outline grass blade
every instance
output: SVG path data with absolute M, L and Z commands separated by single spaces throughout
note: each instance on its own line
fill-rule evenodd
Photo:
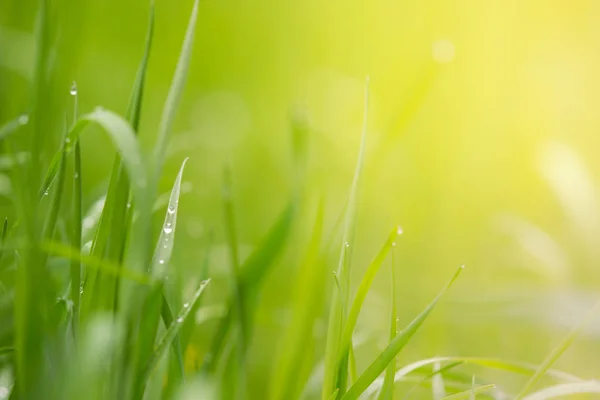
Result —
M 526 400 L 545 400 L 558 397 L 569 396 L 577 394 L 588 394 L 593 393 L 600 394 L 600 382 L 593 380 L 591 381 L 586 381 L 571 383 L 560 384 L 543 389 L 524 398 Z
M 334 391 L 337 379 L 336 374 L 340 370 L 338 365 L 339 343 L 341 336 L 341 330 L 344 322 L 344 318 L 341 304 L 341 298 L 348 302 L 349 282 L 349 264 L 346 259 L 346 243 L 352 244 L 351 239 L 354 229 L 358 188 L 362 172 L 366 150 L 367 124 L 369 93 L 368 87 L 369 79 L 367 78 L 365 90 L 364 124 L 361 136 L 361 141 L 358 158 L 349 195 L 348 202 L 344 219 L 344 228 L 339 261 L 337 271 L 337 275 L 340 280 L 341 287 L 339 291 L 334 290 L 331 301 L 327 334 L 325 354 L 325 364 L 324 379 L 322 389 L 322 400 L 327 400 Z
M 191 302 L 187 303 L 187 307 L 183 308 L 175 322 L 171 324 L 159 342 L 158 345 L 150 358 L 144 370 L 143 377 L 143 381 L 146 382 L 160 360 L 164 355 L 180 328 L 187 318 L 191 315 L 190 311 L 200 299 L 203 292 L 210 280 L 203 281 L 203 282 L 195 293 Z
M 600 309 L 600 301 L 598 301 L 592 308 L 581 322 L 568 333 L 568 334 L 548 356 L 542 363 L 520 392 L 515 398 L 515 400 L 520 400 L 534 387 L 554 363 L 572 344 L 583 329 L 591 320 Z
M 434 363 L 433 369 L 432 382 L 432 395 L 434 400 L 439 400 L 446 397 L 446 391 L 442 374 L 438 373 L 441 368 L 439 361 L 438 363 Z
M 363 304 L 369 290 L 376 275 L 388 254 L 398 234 L 397 227 L 390 232 L 386 241 L 376 256 L 368 267 L 359 286 L 353 302 L 351 306 L 343 332 L 339 348 L 338 360 L 342 360 L 346 355 L 350 346 L 352 336 Z M 340 365 L 340 369 L 345 366 Z M 395 328 L 394 335 L 395 337 Z
M 173 185 L 160 235 L 156 245 L 151 265 L 150 272 L 155 279 L 164 279 L 171 258 L 174 243 L 180 192 L 183 172 L 188 159 L 186 158 L 182 163 L 177 176 Z
M 390 310 L 390 332 L 389 341 L 391 342 L 394 338 L 396 334 L 397 326 L 396 294 L 395 285 L 396 280 L 395 277 L 395 257 L 394 250 L 396 243 L 392 243 L 391 260 L 390 289 L 391 297 L 390 301 L 391 305 Z M 392 400 L 394 391 L 394 378 L 396 363 L 396 357 L 388 365 L 386 369 L 383 385 L 378 400 Z
M 195 0 L 188 24 L 185 36 L 172 82 L 167 97 L 160 122 L 157 140 L 154 149 L 154 161 L 156 164 L 156 180 L 161 173 L 170 134 L 177 109 L 179 105 L 185 84 L 190 63 L 199 5 L 199 0 Z
M 423 312 L 419 315 L 402 331 L 394 338 L 388 346 L 365 371 L 342 398 L 344 400 L 352 400 L 357 399 L 360 394 L 365 391 L 374 380 L 384 371 L 387 366 L 406 345 L 431 312 L 437 303 L 445 293 L 452 285 L 458 277 L 464 266 L 461 266 L 451 279 L 433 301 L 427 306 Z
M 81 159 L 80 142 L 75 143 L 74 160 L 73 183 L 73 219 L 72 224 L 73 228 L 72 237 L 72 247 L 80 250 L 82 246 L 82 194 Z M 79 322 L 79 313 L 81 294 L 81 264 L 79 260 L 71 260 L 71 299 L 73 302 L 73 310 L 72 327 L 73 335 L 76 341 Z
M 472 395 L 476 395 L 484 393 L 493 389 L 497 386 L 493 384 L 488 384 L 490 385 L 485 385 L 477 386 L 471 389 L 442 398 L 441 400 L 468 400 Z

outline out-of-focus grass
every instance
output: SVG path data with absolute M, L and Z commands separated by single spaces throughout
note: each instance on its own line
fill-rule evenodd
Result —
M 90 1 L 84 5 L 64 0 L 0 3 L 0 137 L 3 149 L 0 209 L 9 219 L 3 231 L 0 279 L 0 398 L 10 392 L 13 398 L 196 398 L 200 396 L 230 398 L 287 398 L 430 397 L 443 383 L 449 398 L 526 396 L 555 379 L 556 385 L 532 394 L 530 398 L 598 390 L 594 383 L 548 369 L 554 363 L 589 379 L 597 374 L 590 355 L 597 346 L 597 324 L 578 325 L 593 300 L 583 290 L 597 288 L 595 239 L 600 229 L 597 214 L 594 101 L 597 90 L 593 5 L 542 4 L 486 5 L 464 0 L 450 8 L 432 2 L 325 4 L 318 2 L 243 5 L 233 1 L 169 5 L 159 0 L 151 14 L 144 47 L 145 2 Z M 410 341 L 431 309 L 418 313 L 455 264 L 473 265 L 450 297 Z M 584 339 L 560 358 L 576 336 L 570 334 L 538 368 L 504 361 L 455 357 L 422 360 L 437 354 L 479 355 L 539 363 L 565 330 L 574 326 Z M 376 273 L 395 239 L 396 268 L 390 305 L 387 273 Z M 362 76 L 371 75 L 369 108 L 363 105 Z M 169 195 L 176 168 L 186 156 L 191 157 L 185 176 L 180 172 Z M 406 235 L 384 238 L 389 227 L 401 222 Z M 155 211 L 167 209 L 162 225 Z M 368 263 L 383 242 L 385 251 Z

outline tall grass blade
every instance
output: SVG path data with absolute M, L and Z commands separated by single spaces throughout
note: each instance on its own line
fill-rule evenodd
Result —
M 184 88 L 190 63 L 199 5 L 199 0 L 195 0 L 188 24 L 185 36 L 172 82 L 167 96 L 160 122 L 157 140 L 155 144 L 153 156 L 156 169 L 156 180 L 161 173 L 168 144 L 169 137 L 175 117 L 176 111 L 179 105 Z
M 368 267 L 361 281 L 354 299 L 351 306 L 343 332 L 339 347 L 338 359 L 341 361 L 343 357 L 346 357 L 351 341 L 354 330 L 364 301 L 370 289 L 375 276 L 379 270 L 392 246 L 398 234 L 395 227 L 390 233 L 386 241 L 376 256 Z M 340 365 L 340 369 L 345 366 Z M 394 335 L 395 337 L 395 328 Z
M 581 322 L 570 331 L 567 335 L 542 363 L 530 379 L 528 380 L 523 388 L 515 398 L 515 400 L 521 400 L 529 392 L 530 392 L 543 376 L 546 372 L 556 361 L 572 344 L 580 333 L 596 314 L 600 308 L 600 301 L 598 301 L 592 308 Z
M 345 266 L 350 264 L 346 262 L 346 243 L 352 244 L 351 239 L 354 229 L 358 188 L 362 172 L 366 150 L 367 124 L 369 93 L 368 87 L 369 79 L 367 78 L 365 93 L 364 122 L 358 158 L 350 191 L 344 221 L 344 228 L 338 266 L 337 271 L 337 275 L 341 282 L 341 291 L 334 290 L 332 296 L 329 317 L 325 355 L 325 365 L 324 378 L 322 390 L 322 400 L 327 400 L 334 391 L 337 379 L 336 375 L 340 367 L 338 364 L 338 355 L 340 352 L 339 342 L 341 338 L 341 331 L 344 321 L 341 305 L 341 298 L 348 302 L 349 290 L 349 270 Z
M 173 324 L 170 325 L 168 329 L 160 340 L 156 348 L 144 369 L 143 377 L 143 381 L 146 382 L 150 375 L 166 352 L 172 341 L 187 318 L 191 315 L 190 311 L 200 299 L 203 292 L 210 280 L 203 281 L 190 302 L 185 304 L 183 310 L 179 313 L 178 317 Z
M 406 345 L 434 308 L 437 303 L 458 277 L 465 266 L 461 266 L 451 279 L 433 301 L 426 307 L 424 311 L 420 314 L 402 331 L 394 338 L 388 346 L 365 371 L 342 398 L 344 400 L 353 400 L 358 398 L 380 374 L 384 371 L 387 366 Z
M 439 400 L 446 397 L 446 391 L 442 374 L 438 373 L 441 368 L 439 361 L 438 363 L 434 363 L 433 370 L 434 373 L 432 377 L 432 395 L 434 400 Z
M 390 310 L 390 324 L 389 341 L 391 342 L 396 335 L 397 327 L 396 293 L 395 262 L 395 258 L 394 249 L 397 243 L 393 242 L 392 245 L 391 257 L 390 292 L 391 296 L 390 301 L 391 305 Z M 386 369 L 383 385 L 378 400 L 392 400 L 394 392 L 394 377 L 396 365 L 396 359 L 394 358 L 388 365 Z
M 79 140 L 75 145 L 74 156 L 73 185 L 73 216 L 72 225 L 73 227 L 71 243 L 72 247 L 81 251 L 82 243 L 82 186 L 81 163 L 81 152 Z M 73 303 L 72 332 L 76 341 L 79 321 L 81 290 L 81 264 L 79 260 L 71 260 L 70 272 L 71 274 L 71 299 Z

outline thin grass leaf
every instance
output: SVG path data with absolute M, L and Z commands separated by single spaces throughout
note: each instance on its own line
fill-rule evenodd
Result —
M 424 311 L 413 320 L 404 330 L 400 332 L 382 353 L 369 365 L 365 371 L 342 398 L 344 400 L 353 400 L 358 398 L 380 374 L 384 371 L 387 366 L 406 345 L 431 312 L 441 298 L 452 285 L 458 277 L 465 266 L 461 266 L 451 279 L 433 301 L 426 307 Z
M 79 250 L 63 244 L 55 242 L 43 242 L 40 248 L 50 255 L 64 258 L 68 260 L 75 260 L 83 264 L 88 268 L 101 271 L 109 275 L 117 277 L 118 276 L 143 285 L 148 285 L 151 281 L 150 277 L 146 275 L 119 265 L 115 265 L 107 261 L 94 257 L 94 256 L 82 254 Z
M 559 397 L 576 395 L 577 394 L 589 394 L 593 393 L 600 394 L 600 382 L 593 380 L 587 381 L 561 384 L 549 387 L 536 392 L 525 397 L 524 400 L 545 400 Z
M 63 147 L 61 158 L 56 178 L 56 184 L 52 192 L 52 197 L 47 215 L 44 224 L 42 236 L 45 240 L 51 240 L 53 236 L 60 208 L 62 197 L 65 178 L 66 162 L 66 148 Z
M 201 284 L 199 288 L 195 293 L 190 303 L 186 303 L 187 307 L 183 308 L 175 322 L 176 323 L 171 324 L 168 329 L 160 340 L 156 348 L 144 369 L 143 377 L 143 381 L 146 382 L 150 376 L 150 375 L 166 352 L 172 341 L 187 318 L 191 315 L 190 311 L 193 307 L 200 299 L 203 292 L 210 280 L 206 280 Z
M 6 240 L 6 239 L 8 232 L 8 219 L 9 218 L 5 217 L 4 221 L 0 235 L 0 261 L 1 263 L 3 257 L 5 248 L 4 247 Z M 1 271 L 1 267 L 0 265 L 0 269 Z
M 391 296 L 390 301 L 391 305 L 390 310 L 390 324 L 389 341 L 391 342 L 395 337 L 397 329 L 397 318 L 396 301 L 395 257 L 394 250 L 396 243 L 392 243 L 390 277 L 390 292 Z M 394 391 L 394 377 L 396 365 L 396 357 L 389 364 L 386 369 L 383 385 L 378 400 L 392 400 Z
M 46 173 L 41 186 L 38 193 L 38 198 L 42 199 L 44 195 L 48 193 L 50 187 L 54 181 L 59 170 L 60 164 L 61 163 L 63 150 L 61 149 L 55 154 L 50 163 L 50 165 Z
M 25 114 L 24 114 L 8 122 L 0 127 L 0 140 L 6 139 L 9 136 L 15 132 L 21 127 L 27 124 L 30 118 Z
M 81 249 L 82 245 L 82 194 L 81 161 L 81 155 L 80 142 L 75 143 L 74 158 L 73 183 L 73 220 L 72 224 L 73 228 L 71 246 L 76 249 Z M 71 276 L 71 299 L 73 302 L 73 308 L 72 327 L 73 335 L 76 341 L 79 322 L 80 303 L 81 295 L 81 262 L 78 260 L 71 260 L 70 270 Z
M 390 233 L 386 241 L 376 256 L 368 267 L 360 283 L 356 294 L 348 315 L 346 323 L 343 332 L 339 347 L 338 359 L 341 361 L 348 351 L 361 308 L 374 280 L 375 276 L 379 270 L 392 246 L 398 234 L 398 229 L 394 228 Z M 395 337 L 395 328 L 394 335 Z
M 537 366 L 524 363 L 507 361 L 498 359 L 488 358 L 464 357 L 435 357 L 414 362 L 403 367 L 397 370 L 394 377 L 394 382 L 401 382 L 406 380 L 410 374 L 428 365 L 431 365 L 437 362 L 460 362 L 465 364 L 476 365 L 483 367 L 521 375 L 529 376 L 533 375 L 538 368 Z M 562 371 L 550 369 L 546 371 L 545 375 L 554 379 L 569 382 L 578 382 L 582 381 L 580 378 Z M 381 389 L 383 382 L 383 378 L 377 378 L 363 394 L 361 398 L 369 397 Z
M 592 319 L 600 309 L 600 301 L 598 301 L 592 308 L 581 322 L 571 330 L 563 340 L 559 344 L 548 356 L 542 363 L 531 378 L 528 380 L 523 388 L 515 398 L 515 400 L 519 400 L 526 396 L 539 381 L 543 377 L 546 372 L 556 361 L 571 345 L 585 327 Z
M 474 394 L 476 395 L 484 393 L 491 390 L 495 389 L 496 385 L 494 384 L 487 385 L 477 386 L 468 390 L 445 397 L 440 400 L 467 400 Z
M 340 369 L 338 364 L 340 349 L 339 342 L 341 338 L 341 330 L 344 323 L 344 318 L 341 307 L 341 298 L 348 302 L 349 282 L 349 268 L 346 268 L 347 263 L 345 249 L 346 243 L 352 244 L 351 239 L 354 229 L 358 188 L 362 172 L 366 148 L 368 113 L 369 90 L 368 89 L 369 79 L 367 79 L 365 91 L 364 123 L 361 138 L 361 142 L 357 162 L 349 195 L 348 202 L 344 219 L 344 227 L 339 261 L 337 271 L 337 275 L 341 281 L 342 286 L 340 291 L 334 290 L 332 295 L 327 333 L 325 356 L 325 364 L 324 377 L 321 396 L 322 400 L 327 400 L 334 391 L 337 380 L 336 374 Z
M 475 389 L 476 386 L 475 381 L 475 375 L 473 375 L 472 380 L 471 391 L 469 395 L 469 400 L 476 400 L 477 395 Z
M 409 390 L 407 390 L 403 398 L 404 400 L 408 400 L 413 392 L 426 381 L 431 379 L 431 378 L 443 373 L 449 371 L 454 368 L 463 364 L 463 361 L 456 361 L 458 362 L 453 362 L 438 369 L 427 375 L 419 381 L 412 386 Z M 392 383 L 394 379 L 394 375 L 392 375 Z M 434 365 L 441 362 L 437 361 Z M 383 391 L 383 386 L 382 389 Z
M 340 390 L 341 389 L 337 388 L 335 390 L 329 398 L 329 400 L 335 400 L 337 397 Z
M 152 260 L 151 266 L 149 271 L 155 279 L 162 279 L 166 276 L 167 268 L 171 259 L 175 236 L 179 199 L 181 188 L 182 177 L 188 157 L 182 163 L 172 188 L 164 220 L 159 238 L 157 242 Z
M 169 90 L 160 121 L 157 140 L 155 144 L 153 156 L 156 169 L 156 180 L 160 175 L 162 169 L 167 148 L 170 134 L 175 117 L 176 111 L 179 105 L 184 88 L 188 72 L 191 57 L 199 5 L 199 0 L 195 0 L 188 24 L 185 36 L 172 82 Z

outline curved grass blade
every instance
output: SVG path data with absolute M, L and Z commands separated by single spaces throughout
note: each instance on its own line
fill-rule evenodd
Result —
M 161 173 L 170 134 L 177 109 L 179 105 L 185 84 L 190 63 L 198 12 L 199 4 L 199 0 L 194 0 L 194 4 L 192 10 L 173 79 L 167 96 L 160 122 L 157 140 L 155 144 L 153 156 L 156 167 L 156 178 L 157 180 Z
M 471 396 L 481 394 L 496 388 L 496 384 L 490 384 L 488 385 L 477 386 L 466 391 L 447 396 L 440 400 L 468 400 Z
M 406 380 L 410 374 L 426 366 L 439 362 L 461 363 L 480 366 L 486 368 L 494 369 L 508 372 L 516 374 L 529 376 L 533 375 L 538 368 L 537 366 L 524 363 L 507 361 L 496 359 L 468 357 L 435 357 L 414 362 L 403 367 L 397 370 L 394 377 L 394 382 L 400 382 Z M 545 375 L 552 378 L 568 382 L 578 382 L 582 381 L 580 378 L 562 371 L 550 369 L 546 371 Z M 369 397 L 381 389 L 383 383 L 383 379 L 377 378 L 362 395 L 361 398 Z
M 431 303 L 427 306 L 423 312 L 419 315 L 402 331 L 394 338 L 388 346 L 373 362 L 350 388 L 342 398 L 344 400 L 352 400 L 357 399 L 384 370 L 387 366 L 406 345 L 431 312 L 437 303 L 445 293 L 452 285 L 458 277 L 464 266 L 461 266 L 442 290 Z
M 592 308 L 581 322 L 571 330 L 565 338 L 561 342 L 548 356 L 542 363 L 531 378 L 527 382 L 515 399 L 516 400 L 522 399 L 536 385 L 546 372 L 556 361 L 572 344 L 583 329 L 591 320 L 600 309 L 600 301 L 598 301 Z
M 524 400 L 545 400 L 559 397 L 575 395 L 576 394 L 589 394 L 593 393 L 600 394 L 600 382 L 593 380 L 591 381 L 586 381 L 571 383 L 560 384 L 546 388 L 525 397 Z
M 80 250 L 82 246 L 82 203 L 81 152 L 79 140 L 75 145 L 74 156 L 73 185 L 73 218 L 72 247 Z M 81 262 L 78 260 L 71 260 L 71 265 L 70 269 L 71 277 L 71 299 L 73 303 L 72 332 L 75 340 L 77 340 L 77 333 L 79 322 L 79 313 L 81 294 Z
M 334 290 L 331 301 L 327 334 L 325 354 L 325 364 L 324 377 L 322 389 L 322 400 L 327 400 L 334 391 L 337 380 L 337 373 L 341 370 L 338 364 L 340 349 L 339 342 L 342 334 L 341 330 L 344 323 L 344 317 L 341 305 L 341 297 L 347 304 L 349 297 L 349 263 L 346 259 L 346 243 L 351 244 L 351 239 L 354 231 L 357 194 L 363 167 L 366 150 L 367 125 L 368 119 L 369 86 L 369 79 L 367 78 L 365 89 L 364 123 L 362 132 L 358 158 L 349 195 L 348 202 L 344 219 L 344 229 L 337 271 L 337 275 L 341 282 L 341 291 Z
M 191 315 L 190 311 L 200 299 L 203 292 L 210 280 L 204 280 L 194 295 L 190 303 L 186 303 L 187 307 L 185 306 L 176 319 L 175 323 L 171 324 L 159 342 L 158 345 L 153 353 L 144 369 L 143 378 L 143 382 L 146 382 L 160 360 L 164 355 L 180 328 L 187 318 Z
M 404 400 L 408 400 L 413 392 L 421 385 L 428 380 L 436 376 L 452 369 L 463 364 L 463 361 L 456 361 L 458 362 L 453 362 L 449 364 L 438 369 L 434 369 L 434 371 L 426 376 L 422 379 L 413 385 L 406 393 L 403 398 Z M 439 361 L 433 363 L 435 366 L 441 362 Z M 394 379 L 394 377 L 392 374 L 392 383 Z M 385 386 L 385 381 L 384 384 Z
M 351 306 L 343 332 L 339 347 L 338 360 L 342 360 L 346 355 L 350 346 L 353 333 L 363 304 L 369 290 L 376 275 L 392 247 L 393 243 L 397 236 L 397 228 L 393 228 L 386 241 L 376 256 L 368 267 L 359 285 L 353 302 Z M 340 369 L 345 366 L 340 365 Z M 394 335 L 395 337 L 395 328 Z

